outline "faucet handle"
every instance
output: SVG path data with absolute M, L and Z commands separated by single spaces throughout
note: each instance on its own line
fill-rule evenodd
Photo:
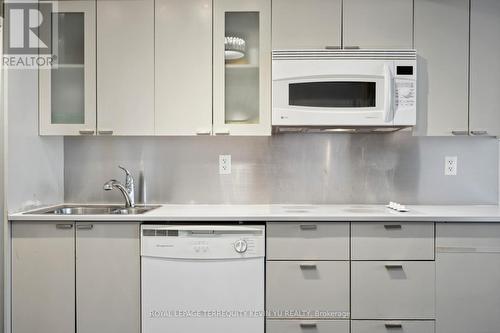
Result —
M 131 193 L 134 191 L 134 179 L 130 171 L 126 168 L 122 166 L 119 166 L 119 168 L 123 170 L 125 173 L 126 174 L 125 185 L 128 191 Z
M 127 176 L 131 176 L 131 175 L 130 171 L 126 168 L 122 166 L 117 166 L 124 171 L 126 175 Z

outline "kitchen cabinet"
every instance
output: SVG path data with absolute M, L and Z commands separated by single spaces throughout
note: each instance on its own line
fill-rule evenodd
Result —
M 348 48 L 357 47 L 365 49 L 410 49 L 413 45 L 413 0 L 343 0 L 343 43 L 344 48 Z
M 17 222 L 12 224 L 12 333 L 70 333 L 75 331 L 80 333 L 113 332 L 136 333 L 140 332 L 140 268 L 139 223 L 101 222 L 92 223 L 82 222 L 75 223 L 37 222 Z
M 471 332 L 486 333 L 498 332 L 500 325 L 500 300 L 498 289 L 500 282 L 500 225 L 485 223 L 438 223 L 436 231 L 436 249 L 436 333 L 467 333 Z
M 125 333 L 140 333 L 140 258 L 139 227 L 138 223 L 105 223 L 101 222 L 95 223 L 76 223 L 76 307 L 77 311 L 76 328 L 78 333 L 116 332 Z
M 155 0 L 155 7 L 155 70 L 155 135 L 210 135 L 212 128 L 212 0 Z
M 125 1 L 105 0 L 98 0 L 97 5 L 97 127 L 99 135 L 154 135 L 154 107 L 154 0 L 129 0 Z
M 213 63 L 213 111 L 213 131 L 215 135 L 271 135 L 271 0 L 214 0 Z
M 95 1 L 57 1 L 53 15 L 46 19 L 50 20 L 52 52 L 56 57 L 52 68 L 39 68 L 39 135 L 68 135 L 94 134 L 96 129 L 96 64 L 95 49 L 96 32 Z
M 415 0 L 415 47 L 418 51 L 418 96 L 417 105 L 418 109 L 417 134 L 435 136 L 468 135 L 469 71 L 469 0 Z
M 31 222 L 12 223 L 12 294 L 12 333 L 70 333 L 75 332 L 75 259 L 74 254 L 75 248 L 73 223 Z
M 481 135 L 500 136 L 500 107 L 497 100 L 498 93 L 500 90 L 500 83 L 498 79 L 500 75 L 500 44 L 490 37 L 500 35 L 500 2 L 497 0 L 471 0 L 470 39 L 470 135 Z
M 342 5 L 341 0 L 272 0 L 272 46 L 273 50 L 284 49 L 322 49 L 326 47 L 341 47 L 341 33 L 342 29 L 341 22 Z

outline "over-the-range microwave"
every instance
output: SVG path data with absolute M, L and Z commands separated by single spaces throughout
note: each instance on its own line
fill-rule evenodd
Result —
M 416 122 L 417 74 L 416 50 L 326 50 L 283 50 L 273 51 L 273 98 L 272 121 L 273 126 L 281 127 L 356 128 L 371 127 L 378 128 L 401 128 L 414 126 Z

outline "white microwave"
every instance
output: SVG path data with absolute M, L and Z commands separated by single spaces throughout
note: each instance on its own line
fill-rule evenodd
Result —
M 272 120 L 273 126 L 288 127 L 320 127 L 324 128 L 359 127 L 408 127 L 416 125 L 417 77 L 416 50 L 281 50 L 273 52 L 273 97 Z

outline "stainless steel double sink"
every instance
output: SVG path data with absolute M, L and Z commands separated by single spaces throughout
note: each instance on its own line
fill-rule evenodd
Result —
M 159 206 L 142 206 L 138 205 L 134 207 L 126 208 L 122 206 L 114 205 L 109 206 L 97 205 L 62 205 L 62 206 L 47 208 L 39 210 L 28 212 L 25 214 L 30 214 L 65 215 L 138 215 L 143 214 L 152 210 L 161 207 Z

